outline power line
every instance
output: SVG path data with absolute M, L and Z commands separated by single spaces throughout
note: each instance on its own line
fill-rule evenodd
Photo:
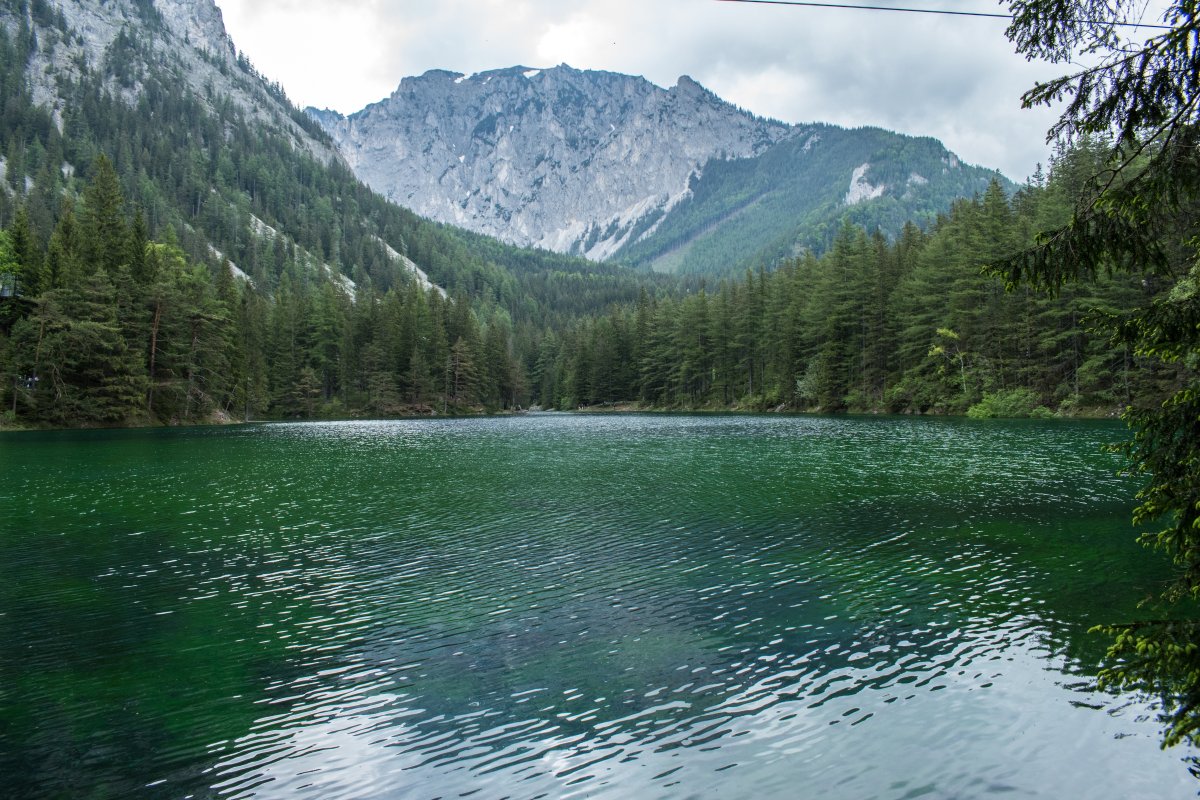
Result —
M 1011 20 L 1011 15 L 995 13 L 947 10 L 923 8 L 915 8 L 819 2 L 801 2 L 797 0 L 716 0 L 718 2 L 806 7 L 820 8 L 880 11 L 940 15 L 989 18 Z M 1108 22 L 1096 20 L 1078 20 L 1078 22 L 1090 24 L 1108 24 L 1121 27 L 1146 28 L 1170 30 L 1172 26 L 1129 22 Z

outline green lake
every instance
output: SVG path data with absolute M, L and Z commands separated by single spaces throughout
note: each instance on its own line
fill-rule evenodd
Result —
M 1151 698 L 1096 692 L 1093 677 L 1105 643 L 1089 626 L 1132 619 L 1168 574 L 1160 559 L 1136 545 L 1129 520 L 1136 484 L 1116 474 L 1121 461 L 1101 446 L 1125 437 L 1120 423 L 752 416 L 534 415 L 492 419 L 254 425 L 205 429 L 0 434 L 0 794 L 7 798 L 974 798 L 1168 798 L 1196 796 L 1191 749 L 1162 750 Z

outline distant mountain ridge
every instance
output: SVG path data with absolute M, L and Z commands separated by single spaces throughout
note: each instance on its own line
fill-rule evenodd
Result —
M 393 96 L 348 117 L 329 112 L 309 112 L 326 128 L 359 178 L 388 198 L 432 219 L 462 226 L 513 243 L 605 259 L 617 253 L 646 215 L 669 209 L 686 197 L 698 170 L 711 159 L 755 156 L 790 134 L 788 126 L 740 112 L 685 76 L 669 91 L 638 77 L 606 72 L 582 71 L 563 65 L 551 69 L 509 68 L 470 76 L 439 70 L 403 80 Z
M 232 43 L 215 0 L 0 0 L 0 174 L 0 225 L 7 225 L 16 206 L 22 206 L 46 239 L 64 213 L 77 205 L 98 154 L 111 160 L 130 205 L 125 211 L 144 217 L 150 236 L 169 234 L 189 257 L 217 268 L 227 261 L 233 272 L 269 297 L 286 272 L 290 279 L 329 282 L 351 297 L 367 282 L 377 293 L 409 280 L 444 295 L 458 293 L 531 309 L 546 299 L 517 287 L 529 274 L 605 275 L 620 297 L 636 296 L 636 286 L 617 277 L 619 269 L 546 253 L 532 253 L 487 242 L 463 242 L 465 231 L 445 228 L 385 200 L 356 179 L 323 127 L 289 101 L 281 86 L 263 77 Z
M 807 248 L 820 250 L 844 216 L 893 236 L 910 218 L 922 223 L 947 210 L 954 199 L 980 193 L 997 172 L 965 165 L 938 142 L 872 129 L 847 130 L 827 124 L 793 125 L 757 117 L 723 100 L 686 75 L 668 90 L 639 77 L 560 66 L 548 69 L 514 67 L 468 75 L 438 69 L 403 80 L 391 96 L 350 116 L 308 108 L 308 113 L 328 132 L 357 176 L 389 199 L 434 220 L 458 225 L 515 244 L 672 271 L 718 272 Z

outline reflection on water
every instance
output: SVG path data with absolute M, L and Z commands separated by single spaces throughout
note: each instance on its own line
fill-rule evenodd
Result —
M 0 440 L 0 772 L 16 796 L 413 798 L 438 797 L 975 797 L 993 793 L 1053 797 L 1183 797 L 1196 792 L 1180 751 L 1160 753 L 1153 713 L 1141 699 L 1094 693 L 1090 681 L 1104 642 L 1084 633 L 1094 623 L 1127 619 L 1163 576 L 1134 543 L 1127 525 L 1132 489 L 1099 445 L 1123 435 L 1118 425 L 759 417 L 546 416 L 489 420 L 273 425 L 210 430 L 13 435 Z

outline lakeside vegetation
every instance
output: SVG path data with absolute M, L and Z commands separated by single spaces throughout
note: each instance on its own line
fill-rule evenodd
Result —
M 64 201 L 51 231 L 37 228 L 26 205 L 15 203 L 8 229 L 0 235 L 0 270 L 16 290 L 1 300 L 0 398 L 7 423 L 62 426 L 185 423 L 255 418 L 317 418 L 495 411 L 535 406 L 562 409 L 632 403 L 642 408 L 969 414 L 977 416 L 1111 415 L 1140 398 L 1156 398 L 1179 384 L 1180 369 L 1156 364 L 1102 331 L 1102 321 L 1151 303 L 1170 287 L 1137 274 L 1109 275 L 1055 295 L 1026 288 L 1011 293 L 983 268 L 1031 243 L 1037 232 L 1065 223 L 1087 178 L 1103 166 L 1104 145 L 1092 140 L 1056 156 L 1046 176 L 1037 176 L 1011 199 L 994 183 L 982 197 L 961 201 L 927 233 L 911 223 L 895 243 L 846 222 L 827 253 L 788 259 L 776 269 L 697 288 L 631 272 L 599 280 L 635 298 L 595 312 L 596 299 L 564 303 L 557 314 L 541 321 L 492 299 L 425 289 L 403 273 L 383 292 L 369 278 L 354 289 L 295 249 L 276 275 L 238 279 L 227 263 L 191 259 L 169 226 L 151 241 L 144 215 L 133 211 L 110 159 L 98 155 L 76 202 Z M 551 270 L 525 272 L 552 294 Z
M 1072 72 L 1032 88 L 1023 97 L 1027 107 L 1069 101 L 1049 133 L 1061 141 L 1079 141 L 1100 134 L 1113 137 L 1102 168 L 1089 176 L 1068 222 L 1040 236 L 1037 245 L 996 264 L 1010 288 L 1033 287 L 1057 293 L 1095 286 L 1107 275 L 1141 277 L 1142 285 L 1161 288 L 1151 300 L 1106 320 L 1111 341 L 1175 376 L 1169 384 L 1150 388 L 1124 414 L 1133 436 L 1122 448 L 1128 473 L 1144 479 L 1132 521 L 1144 530 L 1139 541 L 1169 557 L 1175 574 L 1151 604 L 1157 619 L 1098 626 L 1112 641 L 1100 677 L 1101 686 L 1137 691 L 1159 698 L 1166 747 L 1200 737 L 1200 623 L 1193 612 L 1200 593 L 1200 247 L 1196 215 L 1200 198 L 1200 27 L 1195 0 L 1177 0 L 1169 4 L 1153 36 L 1138 30 L 1146 6 L 1133 1 L 1081 0 L 1067 5 L 1055 0 L 1012 0 L 1013 21 L 1006 33 L 1025 57 L 1072 63 Z M 1077 53 L 1090 53 L 1089 67 L 1075 67 Z M 1127 37 L 1121 25 L 1138 32 Z
M 1010 199 L 994 183 L 982 197 L 961 201 L 927 233 L 911 223 L 895 243 L 845 223 L 827 254 L 789 259 L 772 272 L 763 270 L 678 298 L 648 299 L 583 320 L 544 342 L 535 367 L 536 396 L 546 405 L 565 408 L 632 402 L 655 408 L 723 408 L 926 413 L 1027 415 L 1042 407 L 1062 413 L 1113 414 L 1139 398 L 1152 398 L 1176 382 L 1178 375 L 1139 356 L 1103 331 L 1103 320 L 1152 302 L 1163 288 L 1137 274 L 1104 276 L 1094 284 L 1069 288 L 1056 296 L 1024 288 L 1009 293 L 1001 280 L 984 273 L 987 265 L 1033 244 L 1037 232 L 1066 223 L 1085 179 L 1103 166 L 1104 145 L 1090 141 L 1058 155 L 1046 177 L 1039 176 Z
M 8 425 L 64 426 L 165 424 L 252 418 L 317 418 L 486 412 L 535 406 L 564 409 L 618 403 L 658 408 L 1005 414 L 1112 414 L 1140 398 L 1149 403 L 1180 384 L 1180 366 L 1159 364 L 1101 330 L 1100 320 L 1149 306 L 1171 283 L 1131 271 L 1047 294 L 1026 287 L 1007 293 L 1001 279 L 984 275 L 984 267 L 1033 243 L 1038 232 L 1064 224 L 1109 156 L 1102 137 L 1060 149 L 1050 166 L 1010 197 L 996 182 L 980 196 L 961 201 L 925 230 L 910 222 L 893 242 L 846 219 L 823 254 L 810 251 L 714 284 L 515 248 L 420 219 L 372 194 L 336 162 L 327 164 L 296 148 L 288 132 L 257 122 L 229 98 L 193 96 L 178 71 L 156 64 L 152 41 L 122 33 L 101 63 L 56 78 L 70 109 L 59 125 L 34 99 L 23 69 L 38 49 L 73 36 L 64 18 L 44 3 L 8 2 L 16 27 L 0 36 L 6 186 L 0 197 L 0 370 L 0 407 Z M 224 61 L 212 63 L 229 80 L 262 81 L 249 62 L 239 58 L 236 75 Z M 400 257 L 412 257 L 445 292 L 422 289 Z M 162 25 L 148 6 L 141 26 Z M 140 100 L 131 106 L 121 92 L 137 87 Z M 290 109 L 280 89 L 270 95 Z

